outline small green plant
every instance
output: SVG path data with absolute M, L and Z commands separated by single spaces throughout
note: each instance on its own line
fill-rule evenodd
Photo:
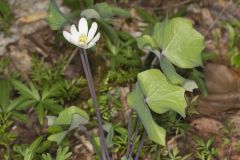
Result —
M 175 148 L 171 151 L 170 150 L 168 156 L 170 157 L 166 158 L 163 158 L 163 160 L 187 160 L 190 156 L 190 154 L 187 155 L 183 157 L 180 155 L 179 154 L 179 149 L 177 147 Z
M 55 96 L 59 98 L 62 102 L 66 100 L 67 101 L 73 100 L 74 99 L 78 96 L 80 91 L 81 91 L 81 88 L 85 87 L 86 83 L 86 80 L 82 77 L 70 79 L 68 80 L 63 74 L 63 72 L 67 64 L 67 57 L 61 56 L 51 65 L 47 63 L 46 63 L 44 59 L 38 59 L 37 57 L 33 57 L 32 62 L 32 67 L 31 78 L 33 83 L 37 85 L 40 90 L 45 87 L 57 83 L 62 83 L 60 90 Z
M 9 57 L 1 57 L 0 60 L 0 75 L 4 75 L 5 69 L 10 63 L 11 62 Z
M 63 109 L 61 105 L 59 105 L 59 101 L 58 100 L 54 98 L 62 87 L 62 83 L 58 83 L 52 84 L 52 86 L 51 87 L 47 86 L 44 86 L 43 91 L 40 92 L 34 84 L 30 82 L 29 85 L 29 87 L 17 80 L 12 79 L 11 81 L 14 87 L 18 90 L 19 94 L 19 96 L 18 98 L 21 103 L 20 102 L 20 106 L 18 106 L 18 110 L 23 109 L 30 107 L 34 107 L 36 110 L 37 116 L 40 123 L 41 124 L 43 124 L 44 118 L 45 114 L 46 116 L 46 111 L 50 111 L 55 114 L 59 113 L 62 109 Z
M 67 147 L 63 148 L 60 146 L 57 151 L 56 158 L 53 159 L 58 160 L 66 160 L 70 158 L 68 157 L 70 157 L 72 153 L 70 151 L 69 153 L 69 148 Z M 47 154 L 43 154 L 42 157 L 42 159 L 40 160 L 53 160 L 52 156 L 48 153 Z
M 43 85 L 52 85 L 52 83 L 58 82 L 61 80 L 63 80 L 63 72 L 65 67 L 67 63 L 67 57 L 61 56 L 52 64 L 46 63 L 44 58 L 40 59 L 36 57 L 33 57 L 32 60 L 32 68 L 31 77 L 32 81 L 40 87 L 43 87 Z
M 198 137 L 195 137 L 196 149 L 195 157 L 199 160 L 213 160 L 215 156 L 216 158 L 217 152 L 217 150 L 213 147 L 214 141 L 214 139 L 212 138 L 208 139 L 206 142 L 202 139 Z
M 0 31 L 2 31 L 6 34 L 4 35 L 9 35 L 10 33 L 10 26 L 12 19 L 13 21 L 13 16 L 11 12 L 10 5 L 9 7 L 8 1 L 4 0 L 1 0 L 0 3 Z
M 105 78 L 105 82 L 108 83 L 116 85 L 122 85 L 128 83 L 134 82 L 136 78 L 136 77 L 139 72 L 141 68 L 140 52 L 138 48 L 137 47 L 135 39 L 126 33 L 119 33 L 122 34 L 127 34 L 124 38 L 124 39 L 119 41 L 118 45 L 113 45 L 110 39 L 106 38 L 106 49 L 105 53 L 111 67 L 108 73 Z
M 41 136 L 37 138 L 29 145 L 28 144 L 16 145 L 14 147 L 14 160 L 52 160 L 52 157 L 50 153 L 46 153 L 46 150 L 51 146 L 51 142 L 46 140 Z M 63 147 L 59 146 L 57 151 L 55 160 L 68 160 L 72 153 L 70 152 L 68 147 L 61 148 Z
M 0 159 L 6 160 L 10 160 L 12 150 L 11 149 L 11 144 L 15 139 L 16 137 L 17 136 L 10 132 L 12 125 L 13 121 L 10 120 L 10 116 L 11 117 L 9 113 L 5 114 L 4 113 L 0 113 L 0 145 Z
M 112 89 L 108 91 L 109 90 L 105 90 L 101 92 L 99 97 L 98 95 L 99 107 L 101 114 L 102 118 L 108 122 L 110 122 L 115 115 L 122 109 L 122 105 L 120 99 L 120 92 L 119 88 L 115 88 L 117 89 Z M 88 102 L 89 106 L 93 107 L 93 103 L 92 99 L 89 99 Z M 93 113 L 94 113 L 94 111 L 91 107 L 90 112 Z

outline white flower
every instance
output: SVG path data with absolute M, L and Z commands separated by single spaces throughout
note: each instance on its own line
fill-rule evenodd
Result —
M 86 49 L 90 48 L 95 45 L 98 40 L 100 39 L 100 34 L 98 31 L 97 35 L 96 32 L 98 27 L 97 23 L 95 22 L 92 23 L 90 30 L 88 30 L 88 24 L 86 19 L 85 18 L 81 18 L 79 21 L 78 28 L 78 30 L 77 30 L 75 25 L 72 25 L 70 31 L 70 33 L 65 31 L 63 31 L 63 35 L 66 40 L 71 43 L 81 48 Z M 95 35 L 96 34 L 96 37 Z

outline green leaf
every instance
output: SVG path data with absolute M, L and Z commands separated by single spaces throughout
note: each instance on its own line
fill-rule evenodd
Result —
M 149 46 L 152 50 L 157 49 L 158 49 L 157 43 L 156 42 L 152 37 L 148 35 L 144 35 L 144 36 L 137 38 L 137 44 L 140 49 L 144 49 L 144 48 Z
M 48 138 L 49 141 L 51 141 L 55 142 L 59 145 L 63 140 L 66 136 L 68 132 L 69 131 L 64 131 L 54 134 L 50 135 Z
M 35 140 L 34 141 L 30 146 L 30 149 L 35 151 L 40 144 L 43 140 L 43 137 L 41 136 L 39 137 Z
M 69 8 L 74 11 L 79 9 L 81 4 L 81 2 L 77 0 L 63 0 L 63 1 L 62 5 L 67 6 Z
M 6 19 L 11 15 L 11 10 L 7 1 L 5 0 L 1 0 L 0 3 L 0 12 L 2 16 L 3 14 L 3 18 Z
M 100 14 L 94 9 L 86 9 L 81 12 L 81 16 L 86 18 L 89 19 L 96 18 L 94 19 L 99 19 L 100 21 L 101 17 Z
M 127 100 L 128 105 L 132 108 L 137 112 L 146 131 L 148 135 L 149 139 L 161 145 L 165 145 L 165 141 L 166 133 L 165 129 L 159 126 L 153 119 L 150 111 L 148 107 L 144 101 L 144 96 L 141 89 L 140 85 L 137 83 L 135 87 L 135 90 L 128 95 Z
M 50 148 L 52 144 L 52 142 L 47 140 L 44 140 L 40 146 L 38 146 L 37 151 L 37 153 L 42 153 Z
M 43 91 L 42 98 L 43 100 L 50 97 L 55 96 L 60 90 L 61 89 L 63 88 L 64 83 L 62 82 L 57 82 L 59 83 L 55 83 L 51 86 L 50 90 L 48 87 L 45 87 Z
M 88 122 L 88 120 L 82 116 L 78 114 L 73 114 L 72 117 L 72 121 L 70 126 L 68 130 L 69 131 L 74 129 L 78 127 L 79 127 L 80 124 L 87 124 Z
M 12 79 L 11 81 L 14 86 L 20 93 L 21 94 L 26 97 L 29 98 L 37 100 L 39 100 L 39 96 L 35 94 L 35 91 L 30 90 L 28 87 L 19 81 Z
M 94 9 L 100 14 L 102 19 L 109 19 L 115 16 L 130 17 L 131 17 L 131 14 L 127 10 L 117 7 L 113 5 L 109 5 L 108 3 L 104 2 L 102 3 L 98 3 L 93 6 L 93 10 Z
M 174 67 L 167 59 L 168 58 L 162 57 L 161 57 L 160 61 L 160 65 L 163 72 L 169 81 L 173 84 L 178 84 L 182 85 L 184 83 L 185 79 L 186 78 L 184 78 L 176 72 L 176 71 Z
M 44 119 L 44 114 L 45 116 L 44 112 L 45 114 L 44 106 L 43 106 L 40 104 L 42 103 L 38 104 L 37 109 L 37 116 L 40 124 L 43 125 Z
M 151 24 L 155 24 L 158 20 L 158 17 L 153 14 L 146 11 L 145 9 L 137 7 L 136 10 L 138 14 L 142 19 Z
M 72 121 L 73 114 L 78 114 L 84 118 L 88 121 L 89 119 L 89 117 L 87 113 L 81 109 L 75 106 L 70 106 L 72 107 L 67 108 L 61 112 L 60 113 L 56 120 L 54 121 L 54 125 L 70 125 Z
M 171 20 L 166 20 L 165 22 L 161 23 L 157 23 L 154 28 L 153 35 L 153 37 L 156 41 L 158 45 L 162 50 L 162 54 L 167 57 L 170 62 L 181 68 L 191 68 L 202 65 L 201 54 L 201 52 L 204 48 L 204 39 L 202 35 L 194 29 L 190 20 L 182 18 L 175 18 Z
M 52 112 L 53 113 L 57 114 L 63 110 L 63 107 L 61 105 L 57 104 L 56 100 L 54 99 L 46 99 L 42 101 L 41 102 L 42 106 L 44 106 L 44 108 Z
M 228 31 L 228 35 L 229 33 L 228 37 L 229 47 L 233 47 L 235 40 L 236 34 L 234 28 L 228 23 L 227 22 L 226 27 Z
M 67 160 L 72 154 L 73 153 L 69 152 L 69 147 L 66 147 L 62 149 L 62 147 L 60 146 L 57 151 L 57 153 L 56 160 Z
M 52 160 L 52 158 L 50 154 L 48 153 L 46 154 L 42 154 L 42 160 Z
M 29 107 L 35 106 L 34 105 L 38 102 L 34 99 L 27 99 L 24 97 L 20 97 L 16 99 L 11 103 L 9 108 L 12 110 L 13 108 L 17 110 L 23 110 Z
M 100 14 L 102 19 L 107 19 L 112 17 L 113 15 L 113 13 L 111 8 L 108 3 L 102 2 L 104 3 L 99 3 L 95 4 L 93 8 Z
M 10 102 L 10 97 L 11 87 L 9 81 L 5 79 L 0 79 L 0 106 L 4 112 L 6 112 Z
M 142 89 L 143 93 L 145 97 L 145 100 L 150 108 L 155 112 L 161 114 L 167 112 L 165 111 L 173 110 L 185 117 L 185 109 L 187 105 L 184 94 L 185 92 L 184 88 L 183 88 L 179 86 L 173 85 L 169 83 L 163 73 L 160 71 L 156 69 L 151 69 L 146 71 L 139 73 L 138 76 L 138 81 Z
M 106 21 L 100 20 L 102 21 L 98 20 L 97 19 L 98 24 L 100 24 L 101 29 L 104 31 L 114 44 L 118 44 L 119 40 L 119 38 L 116 31 L 115 31 L 111 25 L 109 25 Z
M 40 100 L 40 95 L 38 91 L 34 85 L 34 84 L 30 82 L 29 85 L 31 90 L 34 97 L 36 97 L 37 100 Z
M 63 14 L 59 9 L 57 5 L 55 0 L 51 0 L 49 7 L 49 14 L 47 18 L 47 21 L 52 30 L 57 30 L 63 26 L 67 21 L 66 17 Z
M 13 109 L 17 109 L 18 107 L 21 108 L 21 106 L 20 105 L 25 102 L 28 101 L 29 101 L 29 99 L 25 97 L 21 96 L 17 98 L 16 98 L 12 101 L 10 103 L 8 109 L 7 107 L 7 112 L 9 112 L 13 110 Z M 35 100 L 32 101 L 37 102 Z M 23 108 L 25 107 L 24 105 Z
M 25 115 L 18 112 L 11 112 L 13 117 L 20 121 L 24 123 L 27 123 L 28 118 L 29 117 Z
M 114 133 L 114 129 L 111 123 L 108 123 L 103 126 L 104 130 L 106 130 L 108 133 L 106 139 L 106 143 L 109 148 L 113 147 L 114 143 L 113 142 Z
M 193 90 L 198 88 L 198 87 L 195 81 L 187 79 L 184 81 L 183 87 L 186 91 L 193 92 Z
M 194 69 L 191 74 L 190 77 L 192 79 L 196 82 L 198 87 L 200 91 L 203 96 L 207 96 L 208 94 L 208 93 L 204 80 L 204 75 L 200 72 L 198 70 Z
M 130 18 L 131 16 L 130 12 L 128 10 L 122 9 L 122 8 L 111 5 L 111 7 L 113 15 L 121 16 L 122 17 L 126 17 Z

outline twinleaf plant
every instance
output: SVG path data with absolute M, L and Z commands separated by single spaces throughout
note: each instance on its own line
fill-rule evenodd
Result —
M 183 18 L 175 18 L 170 20 L 165 20 L 164 22 L 155 24 L 152 35 L 144 35 L 137 39 L 138 47 L 146 51 L 154 53 L 160 63 L 160 67 L 163 73 L 157 69 L 151 69 L 138 74 L 138 80 L 133 91 L 128 96 L 128 105 L 136 111 L 150 139 L 159 144 L 165 145 L 166 133 L 165 129 L 155 122 L 151 112 L 162 114 L 168 111 L 172 110 L 178 113 L 183 117 L 185 117 L 185 109 L 187 105 L 184 94 L 186 90 L 191 91 L 197 87 L 194 81 L 188 80 L 179 75 L 176 71 L 174 65 L 180 68 L 192 68 L 202 65 L 201 52 L 204 49 L 203 36 L 193 28 L 191 21 Z
M 63 140 L 66 137 L 67 133 L 76 128 L 80 126 L 78 125 L 83 125 L 88 123 L 89 119 L 89 117 L 87 113 L 79 108 L 75 106 L 70 106 L 72 107 L 67 108 L 61 112 L 60 113 L 58 117 L 52 116 L 48 116 L 48 125 L 50 126 L 49 131 L 51 133 L 52 133 L 48 138 L 49 141 L 53 141 L 57 143 L 58 144 L 60 144 Z M 67 128 L 67 129 L 64 128 L 68 127 Z
M 193 81 L 185 79 L 176 72 L 174 65 L 180 68 L 193 68 L 202 65 L 201 53 L 204 48 L 203 36 L 193 28 L 191 21 L 187 19 L 181 18 L 175 18 L 170 20 L 166 20 L 163 22 L 155 24 L 152 35 L 144 35 L 137 39 L 139 48 L 149 51 L 153 52 L 160 61 L 160 66 L 162 70 L 167 77 L 170 82 L 174 84 L 179 84 L 183 86 L 187 91 L 191 91 L 195 88 L 197 88 L 197 85 Z

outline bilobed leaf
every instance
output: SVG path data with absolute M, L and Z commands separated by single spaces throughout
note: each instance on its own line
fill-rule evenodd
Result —
M 140 84 L 137 83 L 135 87 L 135 90 L 130 93 L 127 98 L 127 102 L 129 106 L 135 110 L 136 110 L 140 119 L 148 135 L 149 139 L 161 145 L 165 145 L 165 141 L 166 133 L 165 129 L 159 126 L 153 119 L 150 111 L 148 107 L 144 101 L 144 96 L 141 89 Z
M 154 28 L 153 37 L 157 43 L 158 45 L 162 50 L 162 54 L 167 57 L 170 62 L 181 68 L 191 68 L 202 65 L 201 54 L 201 52 L 204 48 L 204 39 L 202 35 L 194 29 L 190 20 L 182 18 L 173 18 L 175 19 L 167 20 L 162 23 L 157 23 Z
M 59 145 L 63 140 L 66 136 L 68 132 L 67 131 L 63 131 L 55 134 L 53 134 L 50 136 L 48 138 L 49 141 L 53 141 L 57 143 Z
M 161 114 L 167 112 L 165 111 L 173 110 L 185 117 L 185 109 L 187 105 L 184 94 L 185 92 L 184 88 L 169 83 L 164 75 L 160 70 L 155 69 L 152 69 L 145 71 L 138 74 L 138 81 L 145 97 L 145 100 L 149 107 L 155 112 Z
M 72 121 L 70 126 L 68 130 L 69 131 L 74 129 L 78 127 L 79 127 L 80 124 L 87 124 L 88 122 L 88 120 L 82 116 L 78 114 L 73 114 L 72 117 Z
M 75 106 L 71 106 L 73 107 L 70 107 L 66 109 L 61 112 L 60 113 L 59 115 L 54 122 L 54 125 L 70 125 L 72 121 L 73 114 L 77 114 L 81 116 L 87 120 L 88 122 L 89 118 L 89 117 L 87 113 L 81 109 Z
M 49 7 L 49 14 L 47 18 L 48 23 L 52 30 L 57 30 L 63 26 L 67 21 L 66 17 L 63 14 L 59 9 L 57 5 L 55 0 L 51 0 Z

